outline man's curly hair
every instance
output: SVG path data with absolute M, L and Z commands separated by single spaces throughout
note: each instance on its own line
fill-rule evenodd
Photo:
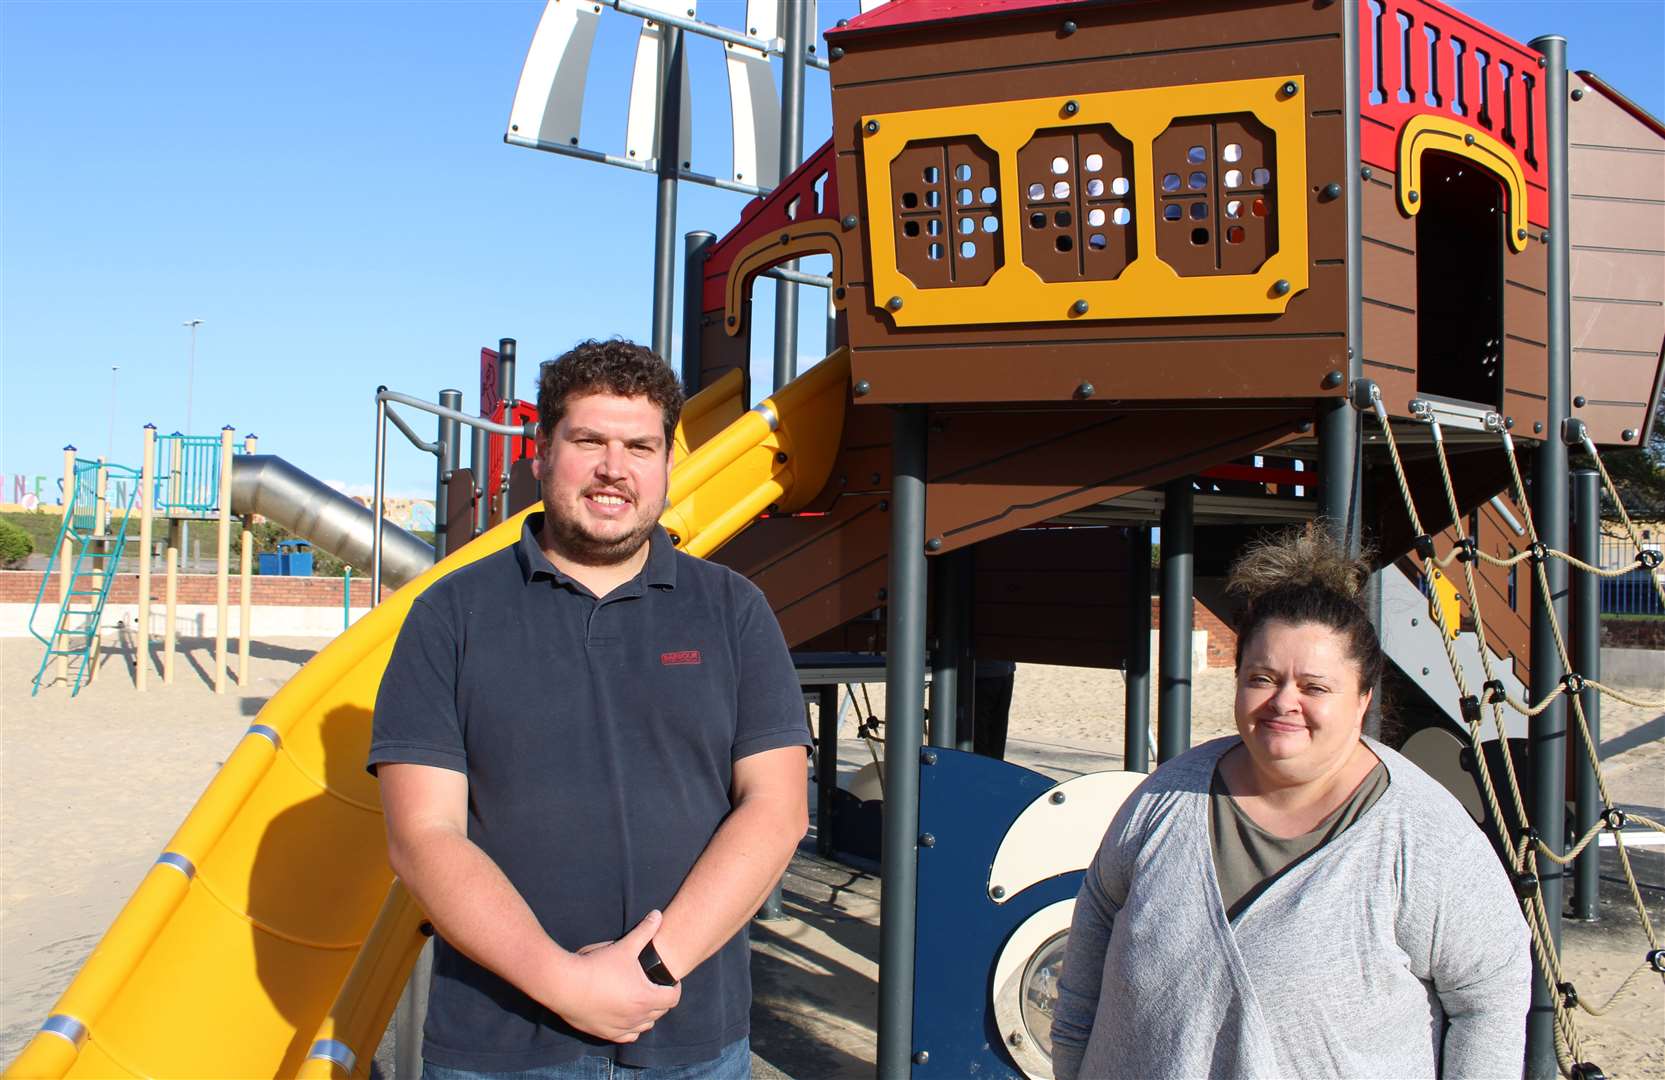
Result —
M 602 341 L 593 339 L 582 341 L 560 356 L 541 365 L 537 401 L 540 432 L 547 440 L 563 418 L 569 398 L 598 392 L 623 397 L 645 396 L 661 409 L 667 448 L 671 444 L 685 399 L 681 385 L 669 366 L 651 349 L 620 337 Z

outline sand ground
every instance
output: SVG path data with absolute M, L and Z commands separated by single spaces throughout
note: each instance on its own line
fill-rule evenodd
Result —
M 250 685 L 216 697 L 208 687 L 212 642 L 183 641 L 176 683 L 138 695 L 131 686 L 131 654 L 108 651 L 99 678 L 71 702 L 62 686 L 29 693 L 39 653 L 32 641 L 0 640 L 0 1064 L 19 1052 L 265 700 L 323 643 L 309 638 L 254 643 Z M 876 1013 L 879 883 L 875 875 L 805 853 L 795 860 L 785 886 L 786 921 L 756 925 L 753 938 L 755 980 L 754 1046 L 760 1057 L 799 1079 L 872 1076 Z M 1010 758 L 1058 777 L 1121 765 L 1123 687 L 1119 672 L 1020 666 L 1012 709 Z M 1647 946 L 1611 849 L 1603 855 L 1602 921 L 1566 924 L 1566 972 L 1586 1001 L 1602 1002 L 1640 960 Z M 1665 998 L 1657 979 L 1644 979 L 1604 1017 L 1579 1017 L 1587 1057 L 1612 1077 L 1665 1076 Z M 1601 722 L 1607 775 L 1618 803 L 1665 818 L 1665 713 L 1608 702 Z M 1194 742 L 1228 732 L 1232 689 L 1229 672 L 1209 671 L 1193 687 Z M 1653 923 L 1665 933 L 1665 849 L 1651 848 L 1633 858 Z M 841 771 L 849 772 L 870 759 L 851 715 L 842 729 Z M 873 710 L 883 715 L 882 687 L 872 687 Z M 385 1069 L 390 1060 L 391 1035 L 377 1059 Z

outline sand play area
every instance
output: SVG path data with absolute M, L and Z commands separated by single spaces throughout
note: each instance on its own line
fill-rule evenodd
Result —
M 31 640 L 0 641 L 0 1065 L 17 1055 L 266 699 L 325 642 L 314 638 L 254 642 L 250 684 L 217 697 L 208 688 L 211 642 L 185 641 L 176 683 L 136 694 L 129 675 L 131 655 L 108 650 L 99 678 L 72 702 L 62 686 L 29 695 L 40 653 Z M 761 1060 L 799 1079 L 872 1076 L 877 1000 L 879 880 L 870 874 L 805 853 L 796 860 L 785 885 L 786 921 L 758 925 L 752 934 L 756 991 L 754 1049 Z M 1120 766 L 1123 686 L 1118 672 L 1020 665 L 1011 716 L 1011 759 L 1059 777 Z M 1647 947 L 1610 849 L 1603 855 L 1602 921 L 1565 924 L 1566 968 L 1585 999 L 1601 1003 L 1642 958 Z M 1587 1056 L 1613 1077 L 1665 1077 L 1665 994 L 1657 978 L 1643 978 L 1602 1017 L 1579 1016 Z M 1609 702 L 1603 707 L 1602 740 L 1609 782 L 1622 805 L 1665 818 L 1665 714 Z M 1230 730 L 1231 672 L 1214 668 L 1194 684 L 1195 742 Z M 1633 857 L 1654 924 L 1665 933 L 1665 848 L 1653 847 Z M 847 720 L 840 757 L 851 771 L 869 758 Z M 390 1069 L 390 1038 L 378 1058 L 378 1072 Z

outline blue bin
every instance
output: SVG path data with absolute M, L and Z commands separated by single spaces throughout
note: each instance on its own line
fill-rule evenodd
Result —
M 278 543 L 281 568 L 280 573 L 286 576 L 312 576 L 314 558 L 309 540 L 285 540 Z
M 276 553 L 258 553 L 257 573 L 261 576 L 277 576 L 283 574 L 281 556 Z

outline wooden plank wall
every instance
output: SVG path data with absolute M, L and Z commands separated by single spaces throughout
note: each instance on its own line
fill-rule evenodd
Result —
M 1665 139 L 1587 80 L 1572 74 L 1570 84 L 1583 95 L 1569 105 L 1570 149 L 1573 395 L 1585 397 L 1585 405 L 1574 405 L 1572 415 L 1585 421 L 1597 443 L 1636 445 L 1657 395 L 1661 372 L 1661 346 L 1665 339 Z M 1621 437 L 1626 429 L 1637 433 L 1628 441 Z

